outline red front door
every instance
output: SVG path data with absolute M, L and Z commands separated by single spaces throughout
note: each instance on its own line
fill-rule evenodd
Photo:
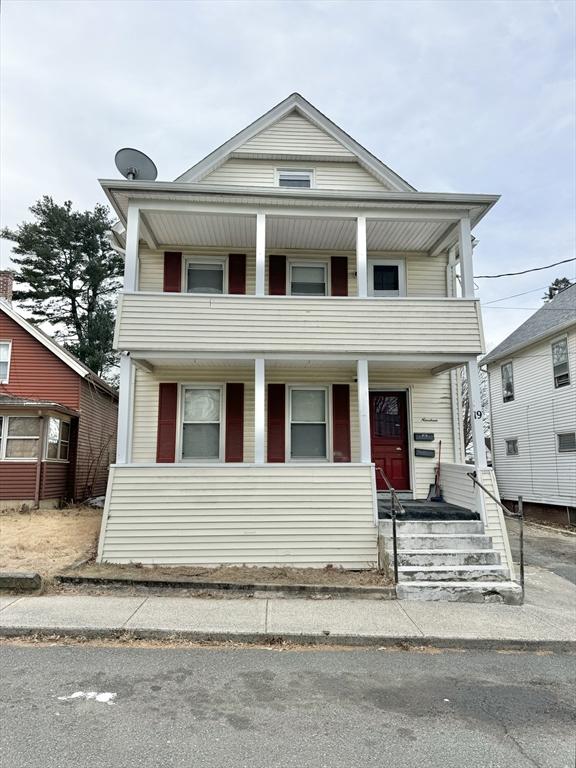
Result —
M 372 461 L 384 471 L 394 489 L 401 491 L 410 489 L 408 450 L 407 405 L 406 392 L 370 391 L 370 416 Z M 380 473 L 376 471 L 377 491 L 386 491 L 387 487 Z

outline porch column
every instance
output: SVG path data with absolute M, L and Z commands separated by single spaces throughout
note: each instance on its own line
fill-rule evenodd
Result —
M 366 216 L 357 216 L 357 222 L 356 245 L 356 260 L 357 290 L 358 296 L 364 298 L 368 296 L 367 275 L 367 247 L 366 224 Z
M 266 215 L 260 212 L 256 216 L 256 296 L 265 296 L 265 260 L 266 238 L 265 230 L 266 226 Z
M 487 467 L 485 444 L 484 438 L 483 419 L 484 415 L 482 407 L 479 373 L 478 367 L 476 361 L 472 361 L 467 363 L 466 367 L 472 440 L 474 452 L 474 461 L 476 469 L 486 469 Z
M 369 393 L 368 360 L 357 360 L 357 380 L 359 419 L 360 442 L 360 463 L 368 464 L 372 462 L 371 452 L 370 423 L 369 404 Z
M 264 437 L 265 435 L 265 359 L 255 359 L 255 401 L 254 406 L 255 454 L 254 459 L 256 464 L 261 464 L 265 463 Z
M 137 290 L 137 276 L 138 256 L 140 221 L 140 211 L 138 206 L 129 203 L 127 218 L 126 243 L 125 253 L 124 278 L 123 287 L 125 291 L 131 292 Z
M 134 389 L 134 367 L 128 353 L 122 352 L 120 358 L 120 362 L 118 416 L 116 462 L 117 464 L 125 464 L 130 463 L 131 457 L 132 413 Z
M 469 217 L 462 217 L 459 222 L 459 247 L 461 278 L 461 284 L 462 296 L 465 298 L 474 298 L 474 287 L 473 264 L 471 232 L 470 221 Z

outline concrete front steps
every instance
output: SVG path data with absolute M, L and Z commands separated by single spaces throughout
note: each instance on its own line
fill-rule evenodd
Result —
M 502 602 L 517 604 L 521 599 L 520 587 L 511 581 L 508 567 L 501 563 L 500 554 L 494 551 L 491 537 L 485 535 L 483 523 L 479 521 L 435 520 L 431 521 L 397 520 L 398 575 L 397 596 L 406 599 L 463 601 L 472 602 Z M 392 558 L 392 523 L 385 519 L 379 523 L 380 535 L 384 537 L 387 553 Z

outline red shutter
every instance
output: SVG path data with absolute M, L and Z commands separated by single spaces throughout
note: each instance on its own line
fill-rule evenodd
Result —
M 159 383 L 159 390 L 158 420 L 157 441 L 157 463 L 174 463 L 175 459 L 177 412 L 178 384 L 174 383 Z
M 226 386 L 226 421 L 225 444 L 225 462 L 243 462 L 244 424 L 244 383 L 228 383 Z
M 348 296 L 348 260 L 346 256 L 331 256 L 331 296 Z
M 233 294 L 246 294 L 246 254 L 229 254 L 228 263 L 228 293 Z
M 285 384 L 268 384 L 268 412 L 267 435 L 267 458 L 268 462 L 285 462 Z
M 179 252 L 164 252 L 164 277 L 163 288 L 164 292 L 181 292 L 181 272 L 182 254 Z
M 333 384 L 332 390 L 333 430 L 333 458 L 334 462 L 351 462 L 351 456 L 350 404 L 349 384 Z
M 280 255 L 271 255 L 269 258 L 269 295 L 286 295 L 286 256 Z

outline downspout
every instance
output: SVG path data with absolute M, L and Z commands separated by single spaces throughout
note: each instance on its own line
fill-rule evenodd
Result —
M 40 504 L 42 476 L 42 467 L 44 450 L 45 436 L 45 427 L 46 419 L 41 413 L 39 414 L 40 424 L 38 450 L 35 485 L 34 508 L 38 509 Z

